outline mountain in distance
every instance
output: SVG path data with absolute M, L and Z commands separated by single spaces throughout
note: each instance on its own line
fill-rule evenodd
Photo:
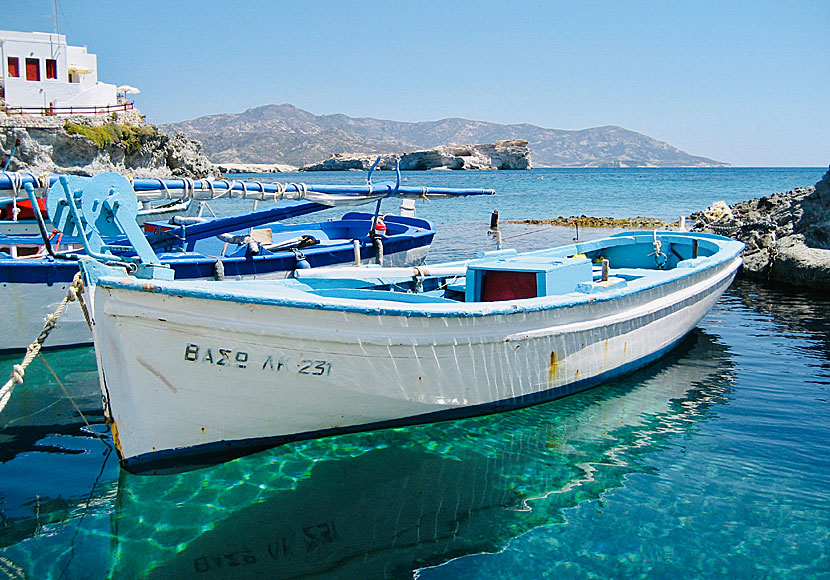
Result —
M 203 152 L 215 163 L 242 163 L 285 164 L 301 166 L 321 161 L 336 153 L 360 153 L 371 154 L 402 153 L 441 146 L 492 143 L 498 140 L 523 139 L 528 141 L 534 167 L 715 167 L 729 164 L 685 153 L 665 142 L 616 126 L 608 126 L 579 130 L 548 129 L 529 124 L 509 125 L 455 118 L 423 122 L 401 122 L 368 118 L 354 118 L 341 114 L 315 115 L 289 104 L 258 106 L 238 114 L 217 114 L 160 126 L 163 131 L 169 133 L 180 132 L 203 143 Z

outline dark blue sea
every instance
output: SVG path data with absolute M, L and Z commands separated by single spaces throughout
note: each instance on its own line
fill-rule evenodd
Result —
M 177 475 L 137 476 L 120 471 L 102 415 L 92 348 L 47 352 L 33 363 L 0 418 L 0 579 L 270 579 L 274 578 L 565 579 L 830 579 L 830 294 L 769 288 L 739 279 L 681 345 L 654 365 L 586 392 L 535 407 L 497 415 L 295 443 L 213 467 Z M 555 169 L 520 172 L 408 172 L 406 184 L 496 188 L 494 197 L 422 202 L 417 213 L 439 224 L 431 261 L 459 257 L 495 246 L 487 231 L 491 211 L 499 209 L 505 246 L 529 249 L 574 239 L 576 230 L 506 223 L 512 220 L 578 215 L 617 217 L 650 216 L 673 220 L 721 200 L 731 203 L 817 183 L 826 169 Z M 361 173 L 272 175 L 283 181 L 360 183 Z M 610 230 L 579 230 L 580 240 L 603 235 Z M 217 203 L 217 214 L 249 206 Z M 0 361 L 9 371 L 20 356 L 5 356 Z M 396 212 L 397 201 L 388 200 L 381 211 Z M 394 177 L 378 173 L 375 182 Z

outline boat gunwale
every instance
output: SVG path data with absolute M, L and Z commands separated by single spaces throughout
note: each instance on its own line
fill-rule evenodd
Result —
M 156 293 L 170 296 L 221 302 L 366 314 L 378 316 L 435 317 L 457 318 L 508 315 L 544 311 L 612 301 L 644 292 L 701 274 L 719 269 L 731 262 L 736 262 L 729 270 L 736 270 L 740 267 L 743 244 L 734 240 L 717 236 L 704 235 L 719 246 L 719 251 L 692 267 L 647 271 L 664 275 L 648 276 L 646 281 L 594 294 L 578 292 L 540 297 L 493 302 L 427 303 L 396 302 L 392 300 L 371 299 L 359 300 L 318 295 L 299 288 L 285 285 L 285 281 L 267 281 L 278 288 L 282 287 L 280 294 L 268 294 L 269 286 L 263 292 L 252 292 L 253 288 L 263 289 L 266 281 L 234 281 L 227 291 L 222 291 L 223 284 L 196 280 L 172 281 L 141 280 L 126 276 L 120 277 L 103 275 L 96 279 L 96 285 L 108 289 Z M 575 246 L 569 245 L 554 250 L 568 249 Z M 697 236 L 686 234 L 690 238 Z M 669 232 L 674 235 L 680 232 Z

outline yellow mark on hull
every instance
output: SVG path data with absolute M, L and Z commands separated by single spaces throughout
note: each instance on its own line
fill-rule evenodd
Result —
M 118 430 L 115 421 L 110 421 L 109 424 L 111 430 L 113 441 L 115 445 L 119 458 L 123 458 L 123 455 L 118 434 Z
M 553 383 L 557 367 L 557 356 L 555 351 L 552 351 L 550 355 L 550 361 L 549 382 Z

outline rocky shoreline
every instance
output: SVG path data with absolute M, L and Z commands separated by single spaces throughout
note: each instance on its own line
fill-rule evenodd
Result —
M 18 139 L 20 144 L 15 148 L 8 170 L 38 174 L 55 173 L 90 175 L 111 171 L 134 177 L 183 177 L 196 178 L 221 177 L 220 173 L 202 152 L 200 143 L 187 138 L 181 133 L 170 136 L 160 133 L 156 126 L 146 122 L 137 109 L 101 115 L 81 115 L 44 117 L 0 114 L 0 159 L 7 160 Z
M 746 244 L 742 275 L 753 280 L 825 290 L 830 282 L 830 169 L 814 186 L 798 188 L 784 193 L 778 193 L 729 206 L 721 202 L 691 216 L 696 222 L 694 230 L 714 233 L 735 238 Z

